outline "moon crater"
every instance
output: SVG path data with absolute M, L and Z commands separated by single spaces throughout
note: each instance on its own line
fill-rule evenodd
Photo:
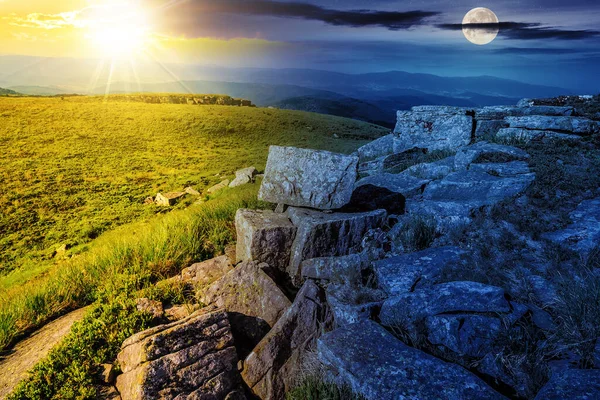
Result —
M 499 32 L 499 20 L 495 13 L 489 9 L 481 7 L 475 8 L 469 11 L 465 16 L 462 23 L 463 27 L 463 33 L 467 40 L 478 45 L 485 45 L 491 43 L 497 36 Z M 492 24 L 491 26 L 487 26 L 481 27 L 482 26 L 469 27 L 470 24 Z

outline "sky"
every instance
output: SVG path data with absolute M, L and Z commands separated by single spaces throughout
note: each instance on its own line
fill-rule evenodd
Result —
M 296 1 L 240 0 L 0 0 L 0 54 L 52 57 L 96 58 L 109 57 L 149 57 L 159 62 L 269 68 L 306 68 L 358 73 L 398 70 L 452 76 L 491 75 L 534 83 L 573 88 L 585 88 L 590 80 L 597 82 L 596 72 L 600 57 L 600 0 L 428 0 L 300 0 Z M 500 22 L 498 35 L 492 43 L 483 46 L 470 43 L 462 33 L 462 19 L 474 7 L 488 7 L 497 15 Z

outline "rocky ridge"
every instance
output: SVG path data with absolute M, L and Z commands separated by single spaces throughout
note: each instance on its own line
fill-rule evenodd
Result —
M 234 259 L 225 256 L 189 267 L 173 279 L 191 286 L 205 308 L 126 340 L 118 359 L 123 373 L 116 381 L 123 400 L 142 398 L 179 399 L 231 399 L 244 398 L 281 399 L 308 374 L 345 386 L 368 399 L 412 399 L 593 398 L 600 395 L 600 349 L 596 345 L 600 330 L 595 320 L 576 345 L 558 341 L 566 316 L 560 312 L 563 299 L 558 281 L 551 281 L 549 254 L 557 242 L 582 257 L 599 254 L 598 197 L 585 199 L 572 213 L 570 224 L 534 237 L 506 221 L 490 217 L 497 209 L 506 205 L 527 207 L 528 195 L 537 178 L 531 154 L 521 148 L 525 143 L 584 143 L 600 132 L 599 122 L 578 115 L 574 107 L 539 105 L 523 102 L 517 106 L 476 109 L 424 106 L 400 112 L 394 133 L 370 143 L 351 155 L 272 146 L 258 198 L 278 205 L 276 211 L 239 210 L 236 216 L 237 245 Z M 508 267 L 491 257 L 481 258 L 496 240 L 506 240 L 516 237 L 520 243 L 509 253 L 519 260 Z M 577 283 L 580 276 L 571 263 L 569 272 L 561 277 Z M 589 271 L 588 279 L 600 280 L 597 268 Z

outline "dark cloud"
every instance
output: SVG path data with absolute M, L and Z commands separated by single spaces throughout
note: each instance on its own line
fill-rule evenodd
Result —
M 553 27 L 545 27 L 538 23 L 502 22 L 496 24 L 492 23 L 473 23 L 465 25 L 471 29 L 477 29 L 486 30 L 499 28 L 499 35 L 509 39 L 527 40 L 538 39 L 578 40 L 591 38 L 600 37 L 600 31 L 590 30 L 564 30 Z M 461 30 L 466 26 L 462 24 L 437 24 L 438 28 L 449 30 Z
M 400 30 L 426 24 L 426 19 L 439 15 L 438 12 L 417 10 L 404 12 L 363 10 L 336 10 L 312 4 L 297 2 L 284 2 L 265 0 L 192 0 L 185 5 L 192 8 L 191 12 L 212 13 L 222 13 L 243 15 L 268 16 L 318 21 L 337 26 L 362 27 L 382 27 L 392 30 Z

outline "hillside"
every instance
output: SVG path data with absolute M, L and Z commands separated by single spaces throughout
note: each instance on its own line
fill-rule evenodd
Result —
M 367 140 L 387 132 L 382 128 L 354 121 L 299 112 L 233 107 L 109 102 L 104 105 L 103 98 L 85 97 L 66 98 L 0 98 L 0 140 L 4 148 L 0 155 L 2 191 L 0 197 L 0 276 L 18 268 L 18 273 L 0 279 L 0 289 L 26 278 L 33 269 L 40 270 L 42 264 L 54 262 L 59 247 L 68 249 L 66 256 L 83 251 L 84 245 L 106 231 L 121 225 L 149 217 L 164 210 L 156 206 L 144 206 L 144 199 L 160 191 L 169 192 L 192 186 L 201 191 L 242 167 L 253 165 L 260 169 L 265 164 L 267 147 L 272 144 L 311 146 L 345 152 L 351 151 Z
M 16 95 L 20 94 L 19 93 L 13 90 L 2 88 L 0 86 L 0 96 Z

